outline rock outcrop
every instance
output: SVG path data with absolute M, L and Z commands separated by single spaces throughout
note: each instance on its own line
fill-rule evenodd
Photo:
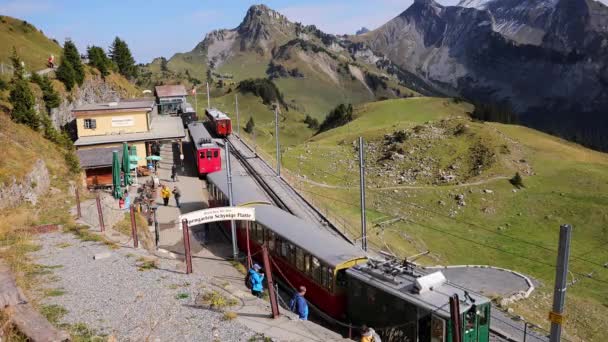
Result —
M 28 202 L 34 205 L 38 202 L 39 198 L 49 190 L 50 184 L 50 180 L 49 171 L 44 161 L 39 158 L 33 165 L 32 170 L 26 175 L 22 181 L 18 182 L 13 178 L 12 182 L 8 184 L 4 184 L 0 189 L 0 209 L 13 208 L 24 202 Z

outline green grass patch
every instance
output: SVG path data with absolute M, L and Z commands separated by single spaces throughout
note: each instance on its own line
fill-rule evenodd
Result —
M 158 259 L 150 257 L 141 257 L 137 259 L 137 266 L 139 271 L 145 271 L 154 269 L 158 268 Z
M 59 243 L 54 246 L 61 249 L 69 248 L 68 247 L 72 246 L 72 244 L 65 242 L 61 243 Z
M 65 290 L 61 289 L 49 289 L 44 291 L 44 296 L 47 297 L 55 297 L 62 296 L 66 293 Z
M 182 299 L 186 299 L 190 297 L 191 296 L 187 293 L 179 293 L 174 297 L 179 300 Z
M 46 317 L 47 320 L 51 323 L 55 325 L 58 325 L 60 320 L 68 313 L 68 310 L 63 307 L 59 305 L 51 304 L 53 305 L 45 305 L 41 306 L 40 311 L 41 314 Z

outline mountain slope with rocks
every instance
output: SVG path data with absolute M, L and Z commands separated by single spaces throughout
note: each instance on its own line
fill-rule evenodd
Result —
M 608 130 L 604 112 L 608 105 L 608 64 L 605 58 L 608 50 L 608 7 L 594 0 L 515 0 L 463 1 L 460 6 L 442 6 L 432 0 L 416 0 L 413 5 L 395 18 L 376 30 L 352 39 L 370 46 L 374 53 L 383 55 L 403 69 L 421 79 L 429 86 L 446 95 L 464 97 L 472 101 L 507 107 L 519 114 L 522 123 L 584 143 L 595 148 L 608 149 L 608 140 L 603 137 Z
M 284 95 L 289 106 L 317 118 L 323 118 L 328 111 L 340 103 L 360 103 L 383 98 L 394 98 L 417 95 L 410 88 L 408 82 L 398 75 L 398 67 L 364 47 L 359 47 L 344 37 L 324 33 L 314 26 L 307 26 L 289 21 L 286 17 L 264 5 L 253 5 L 247 12 L 241 24 L 236 28 L 211 31 L 191 52 L 175 54 L 166 64 L 171 72 L 187 74 L 203 82 L 208 78 L 229 82 L 237 82 L 250 78 L 269 78 L 273 80 Z

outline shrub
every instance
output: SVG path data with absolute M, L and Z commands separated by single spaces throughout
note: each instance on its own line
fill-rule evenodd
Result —
M 226 311 L 223 316 L 223 320 L 228 321 L 230 321 L 236 319 L 238 316 L 239 315 L 235 312 L 230 311 Z
M 343 104 L 340 104 L 328 114 L 323 122 L 319 127 L 317 134 L 334 128 L 342 126 L 353 120 L 353 108 L 351 104 L 347 106 Z
M 269 105 L 275 102 L 277 102 L 281 105 L 286 108 L 287 106 L 284 101 L 283 96 L 280 92 L 275 84 L 269 79 L 249 79 L 239 82 L 238 89 L 243 93 L 251 93 L 261 98 L 262 98 L 264 104 Z
M 516 173 L 513 178 L 512 178 L 509 180 L 512 185 L 519 189 L 519 188 L 523 188 L 526 186 L 523 184 L 523 180 L 519 172 L 516 172 Z
M 250 117 L 246 124 L 245 129 L 244 127 L 245 132 L 249 133 L 250 135 L 253 132 L 255 125 L 253 117 Z
M 306 115 L 306 117 L 304 121 L 310 129 L 317 130 L 319 129 L 319 123 L 317 119 L 316 118 L 312 118 L 310 115 Z
M 88 60 L 89 58 L 89 64 L 99 70 L 100 74 L 104 78 L 109 75 L 110 71 L 112 68 L 112 62 L 105 53 L 101 47 L 94 46 L 90 46 L 87 50 Z

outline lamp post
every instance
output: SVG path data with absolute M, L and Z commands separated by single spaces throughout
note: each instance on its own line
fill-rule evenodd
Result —
M 150 207 L 150 208 L 153 212 L 153 216 L 155 233 L 155 245 L 158 250 L 159 242 L 160 238 L 159 225 L 157 217 L 157 211 L 158 207 L 156 204 L 152 204 Z

